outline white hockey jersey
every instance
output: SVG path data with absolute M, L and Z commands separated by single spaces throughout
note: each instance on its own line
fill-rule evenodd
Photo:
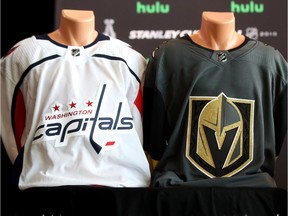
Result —
M 52 40 L 46 35 L 32 36 L 17 43 L 6 56 L 1 58 L 1 124 L 2 128 L 1 137 L 9 157 L 16 169 L 20 170 L 17 180 L 20 189 L 41 186 L 82 185 L 99 185 L 115 187 L 145 187 L 149 185 L 150 177 L 149 165 L 142 147 L 142 82 L 147 62 L 145 58 L 123 41 L 100 34 L 94 43 L 83 47 L 65 46 Z

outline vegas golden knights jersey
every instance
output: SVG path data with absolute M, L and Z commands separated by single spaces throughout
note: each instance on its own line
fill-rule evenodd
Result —
M 165 42 L 155 49 L 149 61 L 146 72 L 144 87 L 144 111 L 143 115 L 144 129 L 144 147 L 154 160 L 159 160 L 158 165 L 154 171 L 151 182 L 152 186 L 163 187 L 176 185 L 203 186 L 240 186 L 275 187 L 274 172 L 275 159 L 280 152 L 287 130 L 287 63 L 279 51 L 270 46 L 258 41 L 247 38 L 241 46 L 230 50 L 216 51 L 199 46 L 192 41 L 189 36 L 185 36 Z

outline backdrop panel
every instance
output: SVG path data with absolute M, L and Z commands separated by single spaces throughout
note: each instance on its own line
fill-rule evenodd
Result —
M 55 0 L 56 7 L 55 16 L 55 27 L 57 27 L 59 22 L 60 12 L 63 9 L 73 9 L 94 10 L 96 18 L 96 27 L 98 31 L 120 39 L 130 44 L 145 56 L 148 57 L 156 46 L 164 40 L 171 39 L 186 33 L 190 34 L 200 28 L 201 16 L 203 11 L 213 11 L 234 12 L 236 19 L 236 30 L 252 38 L 257 39 L 273 46 L 278 49 L 287 59 L 287 0 L 276 1 L 266 0 L 167 0 L 124 0 L 120 1 L 110 0 L 101 1 L 93 0 Z

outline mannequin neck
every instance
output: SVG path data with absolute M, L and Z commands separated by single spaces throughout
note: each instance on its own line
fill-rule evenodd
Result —
M 84 46 L 94 42 L 98 34 L 98 33 L 95 29 L 95 17 L 93 11 L 77 10 L 67 10 L 63 9 L 61 15 L 60 24 L 58 29 L 47 35 L 51 38 L 59 43 L 70 46 Z
M 236 47 L 243 43 L 245 37 L 235 31 L 235 18 L 233 13 L 229 12 L 203 12 L 202 17 L 201 26 L 199 31 L 191 36 L 192 40 L 196 43 L 204 47 L 215 50 L 228 50 Z

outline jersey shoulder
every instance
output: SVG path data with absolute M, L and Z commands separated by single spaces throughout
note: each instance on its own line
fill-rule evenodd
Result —
M 254 43 L 254 47 L 247 51 L 247 55 L 243 56 L 246 60 L 254 64 L 260 65 L 259 66 L 259 68 L 265 68 L 273 73 L 281 75 L 283 78 L 287 80 L 287 61 L 284 57 L 280 52 L 279 50 L 272 46 L 261 41 L 251 39 L 249 43 Z
M 147 61 L 141 53 L 133 48 L 131 45 L 126 42 L 116 38 L 110 37 L 109 36 L 109 40 L 103 40 L 96 44 L 95 49 L 97 49 L 97 53 L 105 55 L 112 61 L 116 60 L 117 61 L 121 61 L 126 63 L 129 67 L 131 69 L 135 72 L 136 71 L 144 71 L 147 65 Z
M 186 46 L 193 46 L 193 44 L 191 43 L 189 35 L 186 34 L 186 35 L 179 37 L 167 40 L 166 40 L 161 43 L 152 51 L 152 55 L 151 56 L 152 58 L 156 58 L 164 55 L 171 54 L 176 55 L 180 54 L 184 52 Z
M 16 73 L 16 71 L 20 73 L 26 70 L 28 67 L 41 58 L 41 55 L 43 55 L 42 49 L 39 45 L 35 36 L 30 36 L 32 37 L 26 38 L 18 42 L 1 58 L 1 74 L 5 73 L 8 74 Z
M 19 64 L 21 67 L 21 65 L 26 66 L 26 67 L 42 58 L 46 57 L 53 54 L 44 44 L 48 42 L 45 40 L 37 39 L 37 37 L 33 35 L 33 36 L 21 40 L 14 45 L 1 59 L 1 65 L 3 61 L 4 62 L 10 62 L 14 64 Z
M 249 39 L 249 42 L 247 43 L 251 43 L 254 44 L 253 48 L 250 49 L 251 53 L 252 54 L 256 56 L 260 56 L 264 59 L 266 60 L 273 59 L 273 60 L 277 59 L 281 59 L 282 62 L 284 59 L 284 58 L 280 52 L 279 50 L 272 46 L 261 41 L 253 39 Z
M 17 55 L 21 54 L 21 53 L 29 50 L 29 48 L 33 48 L 35 44 L 35 38 L 36 37 L 32 36 L 31 37 L 23 39 L 19 41 L 15 44 L 12 47 L 2 58 L 3 59 L 4 59 L 11 55 Z
M 142 54 L 131 46 L 130 44 L 122 40 L 115 38 L 109 36 L 109 40 L 103 40 L 102 42 L 105 47 L 107 54 L 109 54 L 121 57 L 121 56 L 127 58 L 130 56 L 134 58 L 144 58 Z

